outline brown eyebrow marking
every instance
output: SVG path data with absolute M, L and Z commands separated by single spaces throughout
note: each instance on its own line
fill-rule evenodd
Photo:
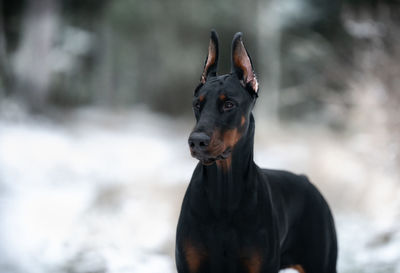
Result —
M 201 103 L 204 99 L 205 98 L 204 95 L 200 95 L 202 96 L 199 96 L 199 100 Z
M 220 100 L 225 100 L 226 98 L 227 97 L 223 94 L 219 95 L 219 97 Z

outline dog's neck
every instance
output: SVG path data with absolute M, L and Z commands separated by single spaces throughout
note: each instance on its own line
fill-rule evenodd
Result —
M 241 201 L 241 198 L 251 180 L 247 179 L 254 171 L 256 166 L 253 160 L 254 134 L 255 128 L 254 117 L 251 115 L 248 129 L 235 146 L 230 157 L 224 160 L 218 161 L 212 165 L 208 166 L 202 165 L 202 182 L 205 188 L 208 201 L 210 206 L 217 215 L 224 214 L 228 214 L 234 211 L 238 208 Z

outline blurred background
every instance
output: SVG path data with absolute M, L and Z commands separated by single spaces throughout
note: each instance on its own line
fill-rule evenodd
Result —
M 260 95 L 255 109 L 256 127 L 255 160 L 261 167 L 286 169 L 298 173 L 306 173 L 326 197 L 334 212 L 339 238 L 339 272 L 400 273 L 400 182 L 399 178 L 400 148 L 400 3 L 395 0 L 305 0 L 204 1 L 74 0 L 0 0 L 0 271 L 9 273 L 30 272 L 90 273 L 113 272 L 174 273 L 174 245 L 175 229 L 183 195 L 197 162 L 188 155 L 187 137 L 194 124 L 191 107 L 191 96 L 199 81 L 207 51 L 210 29 L 215 27 L 220 37 L 220 74 L 230 72 L 230 43 L 235 32 L 242 31 L 260 82 Z

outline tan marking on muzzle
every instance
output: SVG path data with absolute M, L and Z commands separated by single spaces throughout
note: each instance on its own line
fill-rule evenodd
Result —
M 219 129 L 215 129 L 211 137 L 210 142 L 207 149 L 208 153 L 213 157 L 215 157 L 222 153 L 225 149 L 225 146 L 221 138 L 221 133 Z
M 217 129 L 214 130 L 208 149 L 208 151 L 212 157 L 216 157 L 221 154 L 227 149 L 230 148 L 232 151 L 241 136 L 237 128 L 228 130 L 221 134 L 221 130 Z M 230 155 L 229 157 L 223 160 L 217 160 L 216 163 L 218 167 L 226 171 L 230 169 L 232 160 Z
M 224 152 L 227 148 L 229 148 L 233 149 L 233 148 L 240 138 L 242 136 L 241 135 L 236 127 L 235 129 L 231 129 L 226 131 L 222 134 L 220 129 L 215 129 L 211 137 L 211 139 L 208 147 L 208 151 L 210 155 L 215 157 L 219 155 Z
M 236 127 L 235 129 L 231 129 L 226 131 L 223 135 L 223 141 L 226 147 L 229 148 L 227 147 L 233 148 L 236 144 L 240 138 L 241 136 L 241 135 Z

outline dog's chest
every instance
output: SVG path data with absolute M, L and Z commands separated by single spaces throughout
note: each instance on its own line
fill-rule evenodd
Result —
M 189 243 L 196 252 L 202 267 L 211 269 L 210 272 L 259 272 L 260 268 L 270 262 L 265 259 L 266 255 L 265 251 L 269 246 L 267 232 L 266 228 L 258 226 L 257 220 L 253 220 L 241 221 L 247 217 L 239 217 L 236 219 L 219 219 L 205 223 L 198 223 L 190 227 L 190 234 L 184 241 Z
M 227 251 L 233 255 L 241 255 L 238 250 L 248 248 L 249 245 L 255 246 L 256 245 L 263 249 L 267 244 L 267 232 L 272 232 L 272 230 L 266 230 L 268 218 L 272 215 L 261 206 L 251 206 L 247 204 L 241 204 L 242 207 L 233 211 L 221 211 L 216 215 L 214 209 L 206 206 L 203 207 L 201 212 L 190 213 L 190 226 L 187 227 L 191 234 L 196 234 L 196 240 L 207 249 L 215 251 L 217 253 L 224 253 Z
M 273 214 L 268 203 L 268 195 L 264 188 L 257 187 L 239 188 L 228 191 L 227 187 L 232 186 L 232 183 L 218 192 L 213 188 L 207 189 L 198 183 L 189 188 L 187 195 L 187 204 L 184 208 L 181 215 L 182 220 L 178 237 L 178 241 L 182 243 L 185 260 L 197 262 L 188 262 L 196 268 L 211 268 L 210 272 L 260 272 L 261 267 L 269 266 L 270 262 L 264 258 L 269 256 L 266 252 L 272 247 L 269 234 L 274 234 L 271 223 Z

